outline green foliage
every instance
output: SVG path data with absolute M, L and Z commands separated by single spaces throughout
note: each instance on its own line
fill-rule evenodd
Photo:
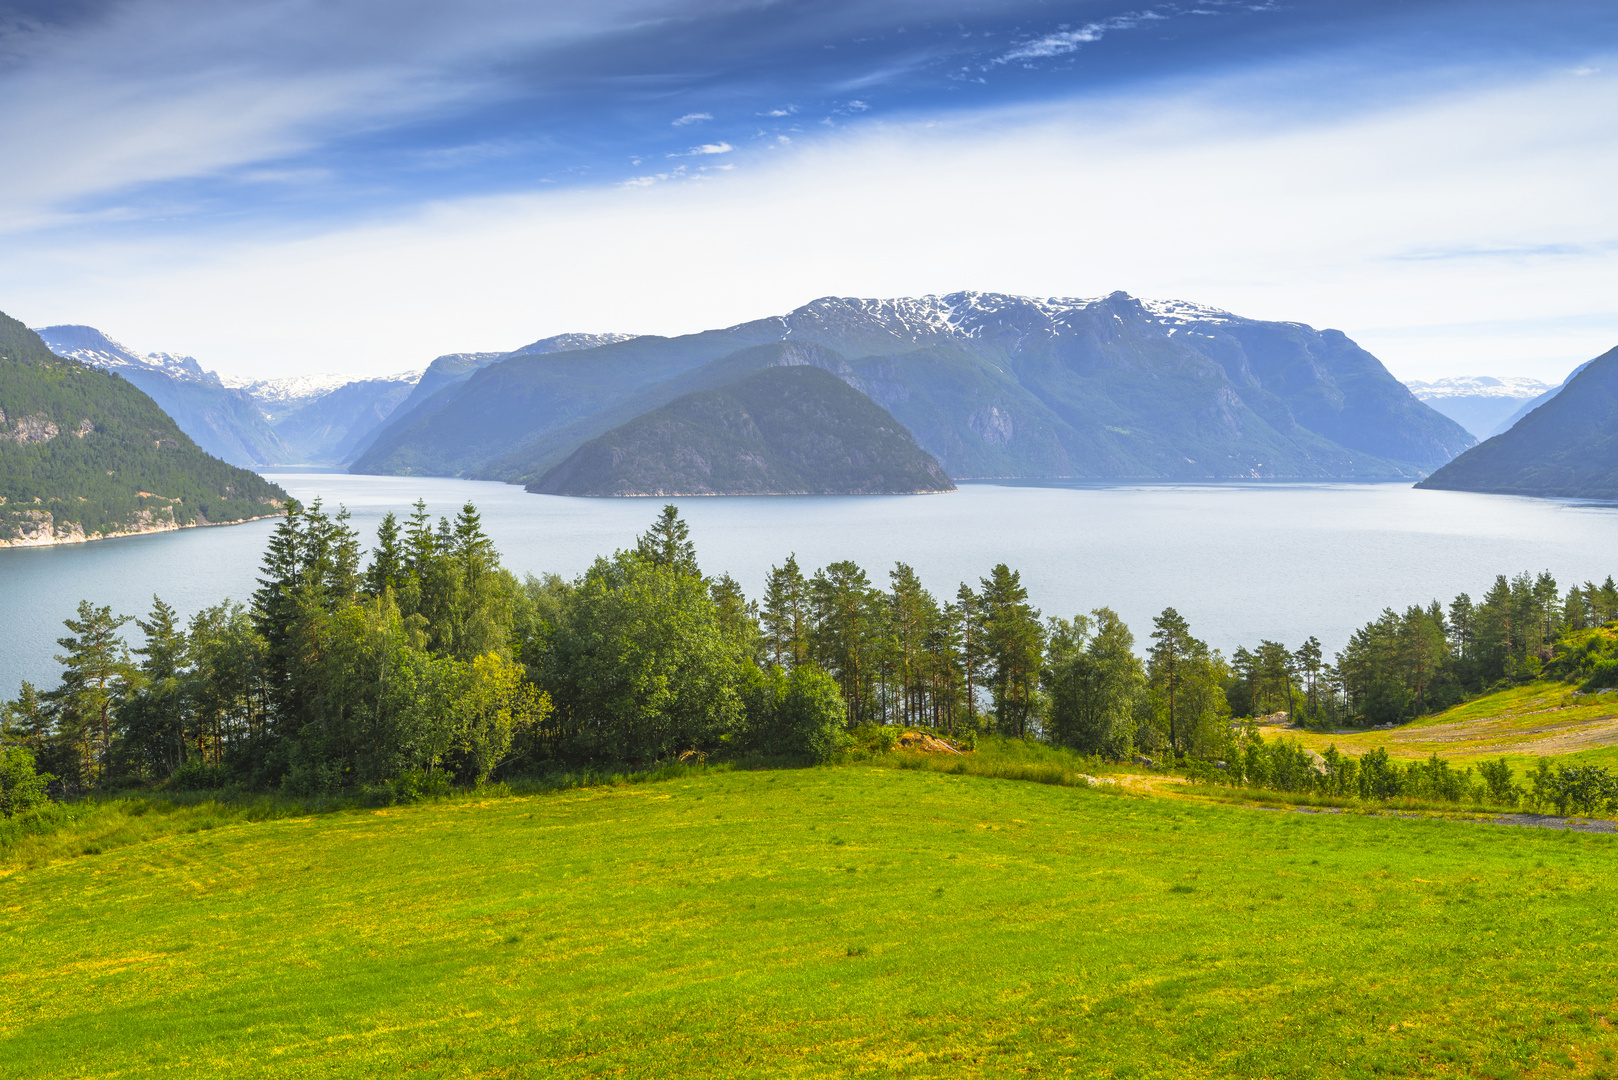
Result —
M 52 355 L 34 333 L 0 313 L 0 543 L 44 532 L 66 537 L 75 527 L 89 537 L 146 527 L 231 522 L 276 513 L 287 497 L 284 491 L 251 472 L 225 463 L 202 452 L 147 395 L 117 375 Z
M 1147 681 L 1144 666 L 1134 652 L 1134 637 L 1117 613 L 1102 607 L 1072 621 L 1052 620 L 1047 678 L 1050 708 L 1046 731 L 1052 742 L 1084 753 L 1120 759 L 1131 755 L 1138 716 L 1147 708 Z
M 53 777 L 36 771 L 33 755 L 26 747 L 18 745 L 10 746 L 0 745 L 0 817 L 9 818 L 31 812 L 48 801 L 47 792 L 48 786 Z
M 756 674 L 754 684 L 743 689 L 746 708 L 745 745 L 763 754 L 825 762 L 839 755 L 850 742 L 844 730 L 845 708 L 835 680 L 809 663 L 786 670 L 774 666 Z M 891 727 L 878 729 L 891 735 Z
M 602 558 L 576 583 L 561 621 L 551 628 L 542 663 L 544 684 L 556 706 L 558 751 L 586 758 L 658 759 L 690 750 L 709 751 L 742 728 L 743 712 L 738 684 L 749 661 L 744 644 L 729 635 L 701 577 L 650 562 L 633 553 L 622 552 L 610 560 Z

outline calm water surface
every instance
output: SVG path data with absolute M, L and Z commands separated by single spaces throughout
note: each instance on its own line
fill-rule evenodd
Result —
M 1170 604 L 1188 618 L 1195 633 L 1223 650 L 1269 637 L 1294 645 L 1313 633 L 1332 651 L 1383 608 L 1484 591 L 1495 573 L 1549 570 L 1564 584 L 1618 573 L 1618 506 L 1414 490 L 1402 485 L 1260 483 L 1099 487 L 967 485 L 948 495 L 885 497 L 749 497 L 677 499 L 707 573 L 728 571 L 757 597 L 769 568 L 794 551 L 806 572 L 838 559 L 855 559 L 882 586 L 895 560 L 908 561 L 941 599 L 1002 561 L 1019 570 L 1034 602 L 1048 615 L 1072 615 L 1104 604 L 1118 610 L 1142 638 L 1153 615 Z M 0 695 L 13 696 L 21 679 L 55 685 L 54 640 L 81 598 L 143 616 L 155 592 L 186 614 L 225 597 L 248 598 L 272 521 L 42 549 L 0 550 Z M 630 545 L 657 513 L 661 500 L 595 500 L 529 495 L 516 486 L 448 479 L 269 473 L 298 499 L 347 505 L 366 540 L 389 508 L 403 517 L 418 496 L 437 514 L 451 515 L 467 499 L 476 503 L 506 565 L 517 572 L 577 574 L 600 554 Z

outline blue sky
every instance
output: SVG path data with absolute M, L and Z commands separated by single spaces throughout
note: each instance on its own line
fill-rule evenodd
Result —
M 823 294 L 886 295 L 970 288 L 1090 296 L 1120 288 L 1345 329 L 1406 377 L 1521 373 L 1550 379 L 1618 341 L 1618 214 L 1608 193 L 1618 156 L 1618 9 L 1610 2 L 1206 2 L 797 3 L 643 0 L 555 3 L 304 0 L 233 4 L 189 0 L 0 4 L 0 273 L 0 307 L 32 324 L 87 321 L 138 348 L 193 352 L 208 366 L 239 374 L 399 370 L 450 350 L 510 347 L 561 330 L 689 331 L 780 311 Z

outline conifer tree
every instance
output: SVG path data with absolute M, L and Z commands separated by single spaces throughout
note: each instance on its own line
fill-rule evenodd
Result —
M 1186 621 L 1174 608 L 1169 607 L 1153 620 L 1154 629 L 1151 635 L 1154 643 L 1149 653 L 1149 672 L 1153 688 L 1159 693 L 1164 704 L 1171 752 L 1177 752 L 1180 745 L 1180 700 L 1186 677 L 1186 669 L 1193 650 L 1193 641 Z
M 92 785 L 100 780 L 106 768 L 112 743 L 114 713 L 127 690 L 134 669 L 119 630 L 131 617 L 113 615 L 109 606 L 96 607 L 88 601 L 79 602 L 77 616 L 63 621 L 70 634 L 57 640 L 64 652 L 54 658 L 64 666 L 62 684 L 50 694 L 57 716 L 57 735 L 74 753 L 81 781 Z
M 638 555 L 655 566 L 667 567 L 681 573 L 700 576 L 693 543 L 689 538 L 689 528 L 681 518 L 677 506 L 666 503 L 658 518 L 647 532 L 638 538 L 636 550 Z
M 772 567 L 767 579 L 760 617 L 765 637 L 766 650 L 771 664 L 786 669 L 794 668 L 807 661 L 809 612 L 808 586 L 793 553 L 781 567 Z
M 380 596 L 389 589 L 398 590 L 405 571 L 405 555 L 400 544 L 400 529 L 395 515 L 389 510 L 384 516 L 378 527 L 376 544 L 372 552 L 372 558 L 365 574 L 365 589 L 370 596 Z

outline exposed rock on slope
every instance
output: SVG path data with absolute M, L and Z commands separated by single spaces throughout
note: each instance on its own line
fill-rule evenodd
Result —
M 585 443 L 528 489 L 539 493 L 606 496 L 701 494 L 875 494 L 949 491 L 955 487 L 941 468 L 887 412 L 832 374 L 813 366 L 770 367 L 722 388 L 688 394 Z
M 1416 486 L 1424 488 L 1524 495 L 1603 499 L 1618 499 L 1618 349 L 1614 349 L 1583 366 L 1553 397 L 1517 421 L 1510 429 L 1471 449 Z

